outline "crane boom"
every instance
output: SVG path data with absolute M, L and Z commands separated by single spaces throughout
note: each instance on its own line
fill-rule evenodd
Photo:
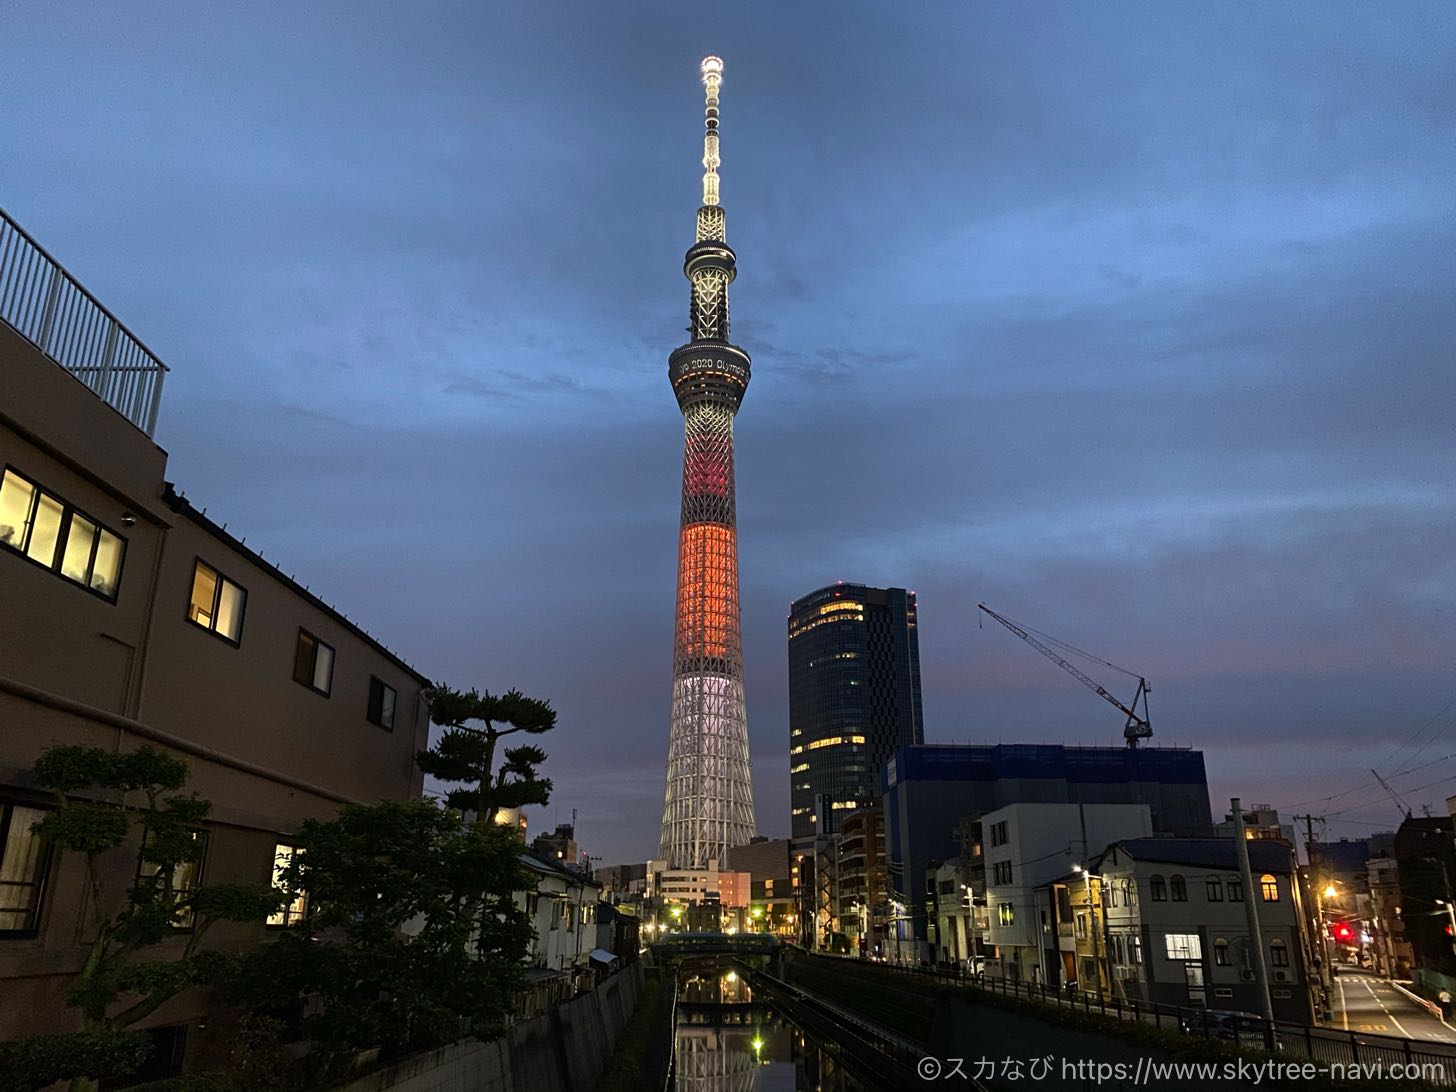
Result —
M 1138 689 L 1130 705 L 1125 704 L 1085 673 L 1023 628 L 983 604 L 978 604 L 980 609 L 1080 681 L 1127 716 L 1124 736 L 1128 746 L 1135 748 L 1140 740 L 1151 737 L 1152 731 L 1150 724 L 1146 696 L 1150 689 L 1145 678 L 1138 676 Z M 1143 715 L 1139 715 L 1135 710 L 1140 700 L 1143 707 Z
M 1412 810 L 1379 773 L 1372 768 L 1371 772 L 1381 786 L 1396 804 L 1401 811 L 1404 818 L 1408 819 L 1412 817 Z

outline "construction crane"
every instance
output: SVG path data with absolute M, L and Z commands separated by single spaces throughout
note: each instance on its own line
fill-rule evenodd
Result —
M 1076 678 L 1126 715 L 1127 721 L 1123 732 L 1128 747 L 1136 748 L 1140 741 L 1151 737 L 1152 733 L 1147 703 L 1147 695 L 1150 690 L 1147 680 L 1143 677 L 1044 634 L 1040 636 L 1074 653 L 1093 660 L 1138 680 L 1137 690 L 1130 704 L 1125 704 L 1101 685 L 1021 626 L 992 610 L 984 604 L 978 604 L 980 610 L 994 619 Z M 1142 706 L 1142 715 L 1136 712 L 1140 701 Z
M 1406 803 L 1392 788 L 1380 774 L 1372 769 L 1371 773 L 1401 811 L 1403 818 L 1408 819 L 1412 818 L 1412 810 Z

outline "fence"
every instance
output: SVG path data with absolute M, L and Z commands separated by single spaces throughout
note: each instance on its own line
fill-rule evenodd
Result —
M 163 382 L 168 368 L 10 217 L 0 209 L 0 318 L 148 435 L 154 435 Z
M 1378 1065 L 1388 1072 L 1394 1064 L 1426 1066 L 1424 1079 L 1433 1084 L 1456 1087 L 1456 1048 L 1420 1040 L 1277 1021 L 1271 1027 L 1263 1018 L 1250 1014 L 1214 1014 L 1206 1010 L 1112 997 L 1082 991 L 1072 994 L 1047 985 L 971 976 L 958 968 L 918 967 L 873 963 L 817 954 L 813 958 L 871 968 L 879 972 L 1025 1000 L 1120 1020 L 1138 1021 L 1177 1032 L 1270 1051 L 1285 1060 L 1306 1058 L 1319 1063 L 1370 1067 Z

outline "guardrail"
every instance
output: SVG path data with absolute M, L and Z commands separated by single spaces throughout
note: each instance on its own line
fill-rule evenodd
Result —
M 1180 1007 L 1078 991 L 1070 994 L 1055 987 L 996 978 L 977 978 L 959 969 L 886 964 L 813 952 L 812 958 L 983 992 L 1012 997 L 1127 1021 L 1139 1021 L 1177 1032 L 1269 1051 L 1286 1060 L 1306 1058 L 1316 1062 L 1369 1066 L 1380 1065 L 1388 1071 L 1393 1064 L 1436 1066 L 1423 1078 L 1432 1084 L 1456 1088 L 1456 1046 L 1448 1048 L 1434 1042 L 1278 1021 L 1271 1027 L 1260 1017 L 1251 1014 L 1225 1022 L 1204 1009 Z
M 789 1004 L 782 1012 L 790 1021 L 818 1038 L 823 1046 L 833 1045 L 846 1052 L 870 1073 L 880 1079 L 877 1087 L 908 1088 L 917 1065 L 926 1055 L 926 1046 L 866 1019 L 808 990 L 758 970 L 743 966 L 755 989 L 764 988 L 769 995 Z M 963 1087 L 980 1092 L 985 1086 L 973 1078 L 968 1078 Z
M 155 355 L 32 238 L 0 208 L 0 318 L 149 436 L 154 435 L 164 378 L 169 369 Z

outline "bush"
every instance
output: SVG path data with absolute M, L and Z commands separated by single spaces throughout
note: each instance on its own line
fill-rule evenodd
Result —
M 148 1055 L 149 1045 L 147 1037 L 139 1032 L 95 1030 L 64 1034 L 36 1036 L 24 1040 L 0 1043 L 0 1092 L 31 1092 L 60 1080 L 82 1077 L 105 1078 L 125 1075 L 140 1066 Z

